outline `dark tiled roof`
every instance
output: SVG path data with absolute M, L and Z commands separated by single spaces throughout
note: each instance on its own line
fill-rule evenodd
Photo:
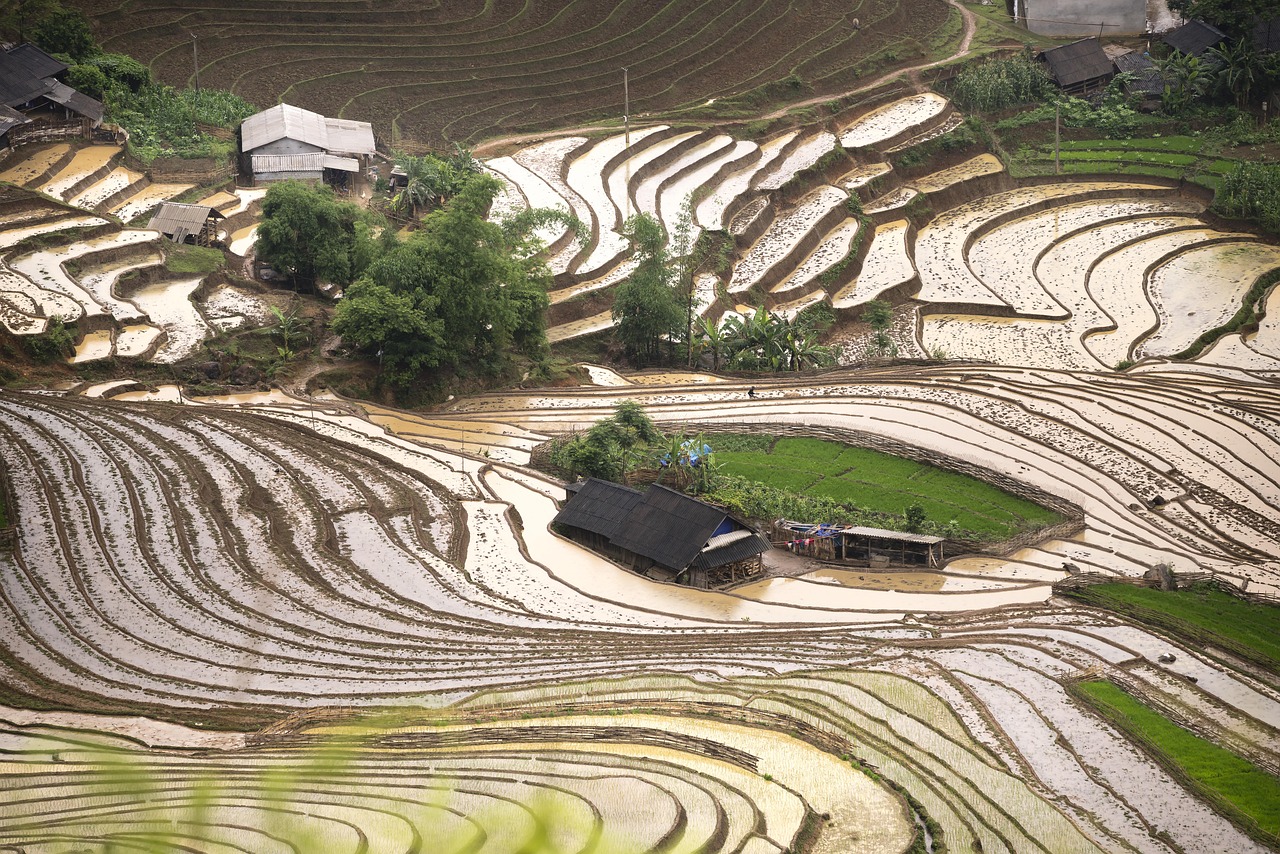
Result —
M 1280 52 L 1280 16 L 1270 19 L 1258 21 L 1253 30 L 1253 41 L 1257 50 L 1264 52 Z
M 30 45 L 22 45 L 0 53 L 0 103 L 14 107 L 39 97 L 50 91 L 55 83 L 52 79 L 54 75 L 66 69 L 65 65 L 54 60 L 42 51 Z
M 727 516 L 724 510 L 654 483 L 647 490 L 639 504 L 633 509 L 622 528 L 611 540 L 614 545 L 649 558 L 661 565 L 676 570 L 683 569 L 691 564 Z
M 1227 38 L 1222 31 L 1211 25 L 1199 20 L 1193 20 L 1171 31 L 1163 36 L 1163 42 L 1183 54 L 1200 56 L 1207 49 L 1223 42 Z
M 1046 50 L 1041 55 L 1048 65 L 1051 74 L 1060 87 L 1069 88 L 1098 78 L 1110 76 L 1113 72 L 1113 64 L 1101 47 L 1100 41 L 1096 38 L 1088 38 L 1069 44 Z
M 570 488 L 574 493 L 554 519 L 555 523 L 581 529 L 602 535 L 611 540 L 642 498 L 642 493 L 627 486 L 592 478 Z
M 1127 92 L 1143 92 L 1158 95 L 1164 91 L 1164 84 L 1150 57 L 1137 51 L 1131 51 L 1115 58 L 1115 64 L 1117 71 L 1133 75 L 1132 81 L 1127 84 Z

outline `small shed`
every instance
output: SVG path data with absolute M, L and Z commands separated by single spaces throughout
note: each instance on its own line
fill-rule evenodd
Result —
M 645 491 L 593 478 L 567 488 L 567 500 L 553 522 L 571 538 L 651 578 L 682 583 L 705 589 L 757 576 L 763 567 L 761 555 L 771 547 L 767 539 L 723 509 L 655 483 Z
M 214 208 L 202 205 L 163 202 L 149 221 L 146 228 L 157 231 L 175 243 L 190 243 L 200 246 L 209 246 L 217 237 L 216 225 L 218 221 L 225 218 L 223 214 Z
M 14 128 L 32 121 L 22 113 L 4 104 L 0 104 L 0 146 L 8 144 L 8 132 Z
M 1217 46 L 1227 39 L 1226 34 L 1212 25 L 1200 20 L 1193 20 L 1165 34 L 1161 39 L 1165 44 L 1184 55 L 1201 56 L 1210 48 Z
M 781 519 L 774 523 L 774 538 L 794 553 L 822 560 L 843 561 L 870 567 L 909 566 L 938 567 L 943 559 L 943 537 L 869 527 L 799 522 Z
M 1038 57 L 1048 65 L 1049 72 L 1059 87 L 1068 94 L 1085 94 L 1104 88 L 1114 75 L 1114 65 L 1103 49 L 1099 39 L 1095 37 L 1081 40 L 1043 51 Z

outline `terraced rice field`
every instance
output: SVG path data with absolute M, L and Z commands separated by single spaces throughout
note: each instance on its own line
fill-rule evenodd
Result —
M 387 144 L 445 147 L 513 132 L 571 126 L 606 118 L 619 119 L 623 110 L 622 66 L 630 68 L 630 104 L 634 116 L 721 101 L 732 109 L 741 94 L 752 93 L 746 103 L 846 91 L 861 77 L 884 70 L 884 54 L 891 52 L 905 65 L 946 32 L 950 7 L 941 0 L 875 0 L 857 7 L 858 30 L 849 6 L 806 0 L 783 7 L 760 0 L 741 0 L 728 4 L 695 0 L 621 8 L 579 0 L 531 4 L 471 1 L 429 5 L 397 0 L 371 8 L 365 2 L 296 0 L 269 9 L 238 3 L 202 8 L 196 15 L 157 0 L 120 3 L 92 0 L 83 3 L 106 50 L 122 50 L 149 64 L 160 80 L 183 84 L 192 74 L 188 32 L 198 38 L 203 85 L 229 89 L 263 107 L 284 100 L 322 113 L 373 122 L 378 136 Z
M 77 345 L 74 364 L 116 356 L 170 363 L 189 354 L 209 330 L 209 324 L 190 296 L 202 284 L 199 279 L 182 282 L 157 269 L 164 263 L 161 235 L 143 228 L 122 228 L 115 221 L 142 217 L 161 202 L 190 189 L 188 184 L 151 183 L 146 177 L 119 165 L 119 146 L 91 145 L 75 148 L 62 144 L 25 148 L 9 154 L 2 176 L 16 185 L 0 189 L 0 251 L 8 250 L 0 266 L 0 322 L 13 335 L 41 334 L 54 317 L 70 322 L 88 321 L 89 329 Z M 209 307 L 210 317 L 236 325 L 265 323 L 266 308 L 257 299 L 241 294 L 230 311 L 216 304 Z M 205 200 L 229 215 L 250 213 L 266 192 L 259 188 L 217 193 Z M 140 287 L 129 279 L 133 274 L 146 273 L 149 283 Z M 233 250 L 249 251 L 244 241 L 233 242 Z M 23 242 L 39 238 L 39 249 Z
M 174 405 L 16 393 L 0 394 L 0 451 L 11 481 L 35 485 L 11 494 L 20 534 L 2 578 L 3 649 L 11 687 L 89 711 L 217 722 L 316 710 L 248 739 L 124 718 L 0 710 L 9 756 L 0 764 L 11 807 L 0 813 L 2 843 L 34 848 L 174 834 L 198 850 L 329 837 L 328 850 L 406 850 L 415 830 L 456 833 L 459 851 L 486 832 L 497 850 L 512 850 L 551 828 L 570 841 L 599 831 L 625 849 L 784 851 L 816 824 L 816 851 L 903 851 L 914 833 L 910 806 L 858 767 L 861 762 L 910 795 L 952 850 L 1016 851 L 1263 850 L 1073 699 L 1065 681 L 1103 673 L 1178 709 L 1203 732 L 1264 757 L 1275 752 L 1280 690 L 1273 675 L 1229 668 L 1116 617 L 1059 601 L 1037 605 L 1071 567 L 1126 577 L 1158 563 L 1212 569 L 1258 589 L 1280 588 L 1280 532 L 1266 510 L 1276 502 L 1278 426 L 1270 386 L 1182 369 L 1112 377 L 1005 368 L 942 367 L 834 374 L 804 384 L 757 382 L 753 401 L 740 381 L 704 383 L 674 373 L 653 382 L 471 398 L 428 417 L 322 401 L 317 409 L 279 394 Z M 720 594 L 643 580 L 549 533 L 558 485 L 518 466 L 549 432 L 589 424 L 621 399 L 635 399 L 662 423 L 788 425 L 881 437 L 942 459 L 963 460 L 1081 507 L 1084 530 L 1007 555 L 955 560 L 932 578 L 863 581 L 853 573 L 781 578 Z M 364 721 L 323 709 L 408 705 L 422 710 Z M 196 754 L 148 749 L 142 745 L 216 748 Z M 342 753 L 316 746 L 354 737 Z

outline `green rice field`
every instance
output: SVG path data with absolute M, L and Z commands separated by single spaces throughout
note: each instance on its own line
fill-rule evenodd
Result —
M 868 511 L 902 515 L 911 504 L 921 505 L 928 520 L 944 524 L 954 520 L 960 528 L 995 539 L 1006 538 L 1028 528 L 1044 526 L 1061 521 L 1059 514 L 972 477 L 890 455 L 820 439 L 735 436 L 712 440 L 721 472 L 804 495 L 827 498 Z

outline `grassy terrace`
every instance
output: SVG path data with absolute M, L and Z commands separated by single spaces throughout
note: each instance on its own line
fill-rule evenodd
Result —
M 1066 140 L 1061 143 L 1060 158 L 1063 173 L 1104 174 L 1138 174 L 1174 178 L 1185 178 L 1212 188 L 1237 165 L 1238 161 L 1219 156 L 1203 137 L 1177 135 L 1171 136 L 1113 140 L 1109 139 Z M 1021 149 L 1015 158 L 1016 172 L 1028 174 L 1051 174 L 1054 167 L 1053 144 Z
M 1280 780 L 1244 759 L 1174 724 L 1109 681 L 1079 682 L 1075 692 L 1104 717 L 1147 749 L 1165 768 L 1173 770 L 1225 814 L 1270 846 L 1280 844 Z
M 922 507 L 928 520 L 944 524 L 954 519 L 959 528 L 989 539 L 1004 539 L 1024 529 L 1052 524 L 1062 520 L 1058 514 L 974 478 L 871 450 L 818 439 L 738 435 L 715 438 L 712 443 L 722 472 L 797 494 L 828 498 L 843 504 L 902 516 L 913 503 Z
M 1092 586 L 1066 594 L 1088 604 L 1109 609 L 1206 644 L 1223 648 L 1244 658 L 1275 670 L 1280 670 L 1280 607 L 1244 601 L 1220 590 L 1205 586 L 1174 592 L 1168 592 L 1126 584 L 1105 584 Z

